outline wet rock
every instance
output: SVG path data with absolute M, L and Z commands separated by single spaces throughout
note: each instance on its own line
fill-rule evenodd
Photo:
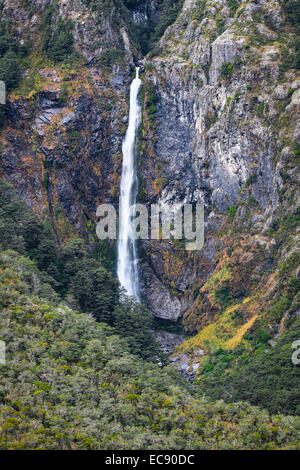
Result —
M 146 297 L 148 306 L 153 313 L 159 318 L 174 321 L 176 321 L 182 313 L 182 306 L 180 300 L 176 297 L 171 295 L 170 291 L 168 289 L 158 278 L 151 267 L 146 263 L 141 263 L 141 269 L 143 277 L 141 289 L 144 296 Z
M 183 354 L 177 355 L 179 356 L 173 355 L 171 358 L 171 362 L 172 362 L 177 366 L 180 371 L 182 375 L 186 380 L 193 381 L 195 377 L 196 372 L 199 367 L 198 363 L 192 361 L 190 356 Z
M 154 330 L 154 335 L 157 340 L 159 343 L 163 351 L 169 354 L 171 354 L 174 350 L 174 348 L 182 343 L 184 339 L 183 335 L 172 333 L 165 331 L 156 330 L 155 332 Z

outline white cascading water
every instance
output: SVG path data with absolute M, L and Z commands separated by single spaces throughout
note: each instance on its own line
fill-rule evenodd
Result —
M 136 243 L 132 236 L 130 226 L 131 214 L 130 207 L 136 203 L 137 191 L 137 181 L 135 155 L 136 136 L 141 118 L 141 108 L 138 101 L 138 94 L 141 83 L 139 76 L 139 69 L 137 66 L 136 71 L 136 76 L 131 85 L 130 90 L 130 100 L 129 121 L 127 130 L 122 147 L 123 159 L 120 192 L 119 219 L 118 261 L 117 273 L 120 284 L 124 287 L 127 294 L 136 297 L 139 301 L 139 286 Z

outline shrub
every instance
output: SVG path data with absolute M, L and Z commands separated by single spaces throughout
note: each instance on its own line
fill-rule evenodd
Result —
M 111 274 L 106 271 L 96 260 L 83 258 L 77 265 L 77 269 L 71 282 L 68 293 L 71 294 L 78 304 L 81 310 L 87 312 L 92 313 L 98 321 L 112 323 L 112 314 L 117 302 L 119 293 L 118 288 L 118 281 L 112 278 Z
M 234 218 L 236 214 L 237 209 L 236 206 L 233 206 L 229 207 L 229 213 L 232 218 Z
M 226 62 L 221 65 L 221 75 L 225 76 L 229 76 L 232 73 L 233 69 L 233 64 L 229 62 Z
M 76 238 L 72 239 L 61 247 L 57 243 L 52 225 L 49 221 L 40 221 L 36 215 L 32 213 L 25 203 L 19 200 L 12 186 L 0 180 L 0 211 L 1 241 L 2 250 L 12 249 L 23 255 L 27 255 L 34 262 L 35 269 L 39 271 L 39 275 L 63 298 L 78 310 L 93 314 L 94 318 L 99 321 L 114 325 L 119 334 L 126 337 L 130 336 L 129 343 L 132 352 L 154 360 L 159 354 L 157 346 L 150 331 L 152 327 L 152 316 L 148 310 L 132 301 L 121 298 L 120 294 L 119 283 L 98 259 L 105 258 L 105 248 L 99 245 L 100 253 L 96 251 L 94 259 L 91 252 L 88 256 L 82 239 Z M 31 282 L 38 284 L 37 280 Z
M 216 300 L 220 302 L 223 305 L 221 306 L 226 306 L 228 303 L 231 297 L 231 292 L 230 287 L 224 286 L 220 286 L 222 287 L 217 288 L 215 292 L 215 296 Z
M 238 8 L 240 4 L 237 0 L 227 0 L 227 1 L 231 15 L 234 16 L 236 11 Z
M 295 415 L 299 414 L 300 409 L 299 404 L 299 391 L 300 369 L 299 365 L 294 365 L 291 360 L 292 352 L 292 343 L 300 338 L 300 323 L 298 319 L 288 330 L 284 332 L 273 347 L 269 346 L 265 348 L 270 337 L 268 333 L 265 329 L 259 329 L 256 336 L 257 346 L 261 343 L 262 347 L 257 348 L 252 356 L 246 355 L 242 355 L 237 363 L 232 365 L 232 369 L 222 376 L 218 376 L 212 371 L 209 376 L 201 376 L 200 389 L 213 399 L 223 399 L 226 401 L 232 401 L 247 400 L 252 404 L 264 407 L 273 413 L 283 412 L 289 414 Z
M 148 53 L 150 58 L 154 56 L 160 55 L 161 51 L 158 45 L 158 42 L 160 38 L 164 33 L 168 26 L 175 22 L 184 0 L 160 0 L 157 4 L 158 9 L 157 14 L 158 21 L 156 22 L 148 20 L 138 25 L 134 25 L 134 31 L 131 33 L 139 44 L 144 55 Z M 132 8 L 132 4 L 136 4 L 138 0 L 125 0 L 125 4 L 130 8 Z
M 44 299 L 27 295 L 33 288 L 20 271 L 10 266 L 11 256 L 4 252 L 0 256 L 0 297 L 5 300 L 5 315 L 0 315 L 1 339 L 7 343 L 7 364 L 0 367 L 2 376 L 0 409 L 2 433 L 0 443 L 0 449 L 58 449 L 113 449 L 117 450 L 132 449 L 271 449 L 275 448 L 296 449 L 299 445 L 299 419 L 280 415 L 271 417 L 266 411 L 251 407 L 248 403 L 237 403 L 211 402 L 181 378 L 173 366 L 165 366 L 148 362 L 132 354 L 127 341 L 119 337 L 113 328 L 95 322 L 91 316 L 84 314 L 79 315 L 54 301 L 46 303 Z M 218 374 L 233 357 L 221 349 L 211 362 Z M 282 403 L 290 398 L 293 403 L 297 403 L 297 381 L 288 382 L 293 388 L 294 396 L 281 388 L 280 398 Z M 266 383 L 265 377 L 261 376 L 253 391 L 259 392 L 262 384 Z M 122 317 L 123 329 L 127 328 L 125 313 Z M 273 391 L 266 397 L 271 403 L 274 399 Z M 26 265 L 26 259 L 19 257 L 18 264 Z M 279 391 L 275 381 L 274 390 Z
M 24 59 L 27 49 L 26 45 L 21 46 L 11 33 L 9 24 L 3 20 L 0 24 L 0 80 L 4 81 L 6 85 L 6 90 L 10 91 L 18 86 L 20 81 L 22 69 L 26 66 Z M 3 127 L 6 114 L 6 105 L 0 105 L 0 129 Z M 21 63 L 23 58 L 23 64 Z
M 44 10 L 43 14 L 42 31 L 42 40 L 43 48 L 49 58 L 50 58 L 59 63 L 69 57 L 72 52 L 73 48 L 73 37 L 70 32 L 71 26 L 71 22 L 65 23 L 60 16 L 58 18 L 57 23 L 53 29 L 53 16 L 55 8 L 54 4 L 49 4 Z
M 106 66 L 110 66 L 115 63 L 120 61 L 124 58 L 125 52 L 124 50 L 120 50 L 115 48 L 109 48 L 102 52 L 98 59 L 97 59 L 99 63 Z
M 15 52 L 9 49 L 5 54 L 0 60 L 0 80 L 5 81 L 6 87 L 8 91 L 9 91 L 16 87 L 19 83 L 21 76 L 21 69 L 19 60 Z
M 150 331 L 153 329 L 153 316 L 151 312 L 142 305 L 141 305 L 134 300 L 124 296 L 121 301 L 116 307 L 113 313 L 113 325 L 117 333 L 122 335 L 127 339 L 130 349 L 133 354 L 141 355 L 142 358 L 148 360 L 152 360 L 158 356 L 160 356 L 158 345 Z
M 300 0 L 282 0 L 282 6 L 285 12 L 288 21 L 294 25 L 299 27 L 300 21 Z
M 253 184 L 257 182 L 257 175 L 258 174 L 254 173 L 250 175 L 247 179 L 245 183 L 245 186 L 251 186 L 249 185 Z
M 300 38 L 297 38 L 295 42 L 295 52 L 294 61 L 294 65 L 296 69 L 300 69 Z

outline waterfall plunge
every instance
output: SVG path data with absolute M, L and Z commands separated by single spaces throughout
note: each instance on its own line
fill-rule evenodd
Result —
M 120 284 L 124 287 L 128 295 L 136 297 L 139 301 L 139 285 L 137 260 L 136 243 L 132 236 L 130 226 L 130 215 L 131 217 L 130 207 L 136 203 L 137 189 L 137 180 L 135 158 L 135 146 L 136 136 L 141 118 L 141 109 L 138 100 L 138 94 L 141 83 L 139 76 L 139 69 L 137 66 L 136 71 L 136 77 L 133 81 L 130 88 L 130 106 L 128 127 L 122 147 L 123 159 L 120 192 L 119 221 L 118 258 L 117 274 Z

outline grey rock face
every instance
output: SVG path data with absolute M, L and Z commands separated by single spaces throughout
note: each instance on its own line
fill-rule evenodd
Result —
M 195 374 L 200 365 L 196 363 L 191 361 L 190 357 L 184 354 L 177 355 L 179 356 L 173 355 L 171 358 L 171 362 L 173 362 L 177 367 L 185 379 L 191 381 L 195 378 Z
M 8 178 L 17 188 L 22 196 L 33 209 L 40 213 L 48 204 L 51 211 L 54 204 L 59 204 L 64 210 L 70 222 L 80 233 L 84 233 L 83 216 L 84 211 L 94 218 L 97 204 L 104 200 L 111 200 L 111 182 L 110 175 L 113 170 L 112 156 L 121 152 L 122 137 L 120 132 L 121 120 L 121 107 L 116 107 L 110 116 L 94 98 L 93 95 L 84 93 L 68 102 L 68 106 L 59 105 L 60 92 L 41 92 L 36 95 L 33 107 L 27 99 L 18 99 L 8 104 L 8 121 L 10 125 L 3 148 L 2 167 Z M 120 93 L 120 101 L 125 99 L 126 84 L 123 83 Z M 41 185 L 47 173 L 47 188 Z M 35 133 L 32 140 L 32 128 Z
M 164 319 L 175 321 L 178 319 L 182 311 L 182 306 L 180 300 L 172 295 L 168 289 L 159 279 L 155 274 L 152 268 L 146 263 L 141 263 L 140 268 L 143 275 L 143 279 L 141 289 L 147 300 L 148 306 L 153 313 L 158 317 Z
M 265 221 L 279 207 L 279 193 L 282 186 L 281 167 L 275 165 L 278 136 L 273 126 L 278 114 L 276 101 L 287 100 L 293 80 L 279 83 L 278 66 L 278 49 L 276 44 L 249 55 L 248 34 L 247 28 L 237 30 L 236 23 L 251 22 L 259 7 L 254 3 L 248 3 L 240 18 L 233 21 L 224 2 L 217 5 L 218 13 L 224 18 L 225 30 L 221 35 L 217 32 L 212 9 L 208 8 L 198 23 L 190 12 L 190 2 L 186 2 L 183 10 L 177 21 L 169 27 L 160 42 L 162 55 L 151 60 L 152 71 L 145 77 L 154 84 L 158 99 L 156 106 L 155 135 L 156 140 L 155 157 L 161 162 L 160 170 L 164 183 L 160 193 L 156 194 L 153 188 L 153 173 L 147 158 L 142 163 L 142 175 L 149 199 L 164 206 L 187 203 L 205 203 L 206 223 L 205 243 L 209 245 L 225 214 L 230 207 L 236 205 L 240 192 L 250 180 L 251 196 L 256 204 L 256 214 L 246 224 L 252 224 L 253 230 L 266 230 Z M 184 289 L 179 294 L 173 293 L 171 302 L 161 283 L 166 284 L 160 266 L 164 260 L 153 259 L 156 248 L 150 247 L 147 260 L 142 266 L 142 272 L 145 276 L 145 297 L 155 314 L 164 318 L 176 319 L 194 300 L 183 295 Z M 279 2 L 271 2 L 268 14 L 269 20 L 268 26 L 261 24 L 257 34 L 270 39 L 277 35 L 268 28 L 272 24 L 277 30 L 283 20 Z M 205 257 L 205 265 L 201 260 L 195 270 L 195 277 L 187 275 L 189 292 L 195 279 L 202 284 L 206 278 L 198 279 L 204 269 L 211 272 L 215 260 Z M 297 82 L 291 98 L 291 107 L 300 105 Z M 217 224 L 209 223 L 214 212 L 218 213 L 219 220 Z M 184 266 L 178 275 L 189 270 L 190 260 L 186 259 Z M 246 217 L 246 211 L 240 208 L 238 217 Z M 255 87 L 260 91 L 256 94 L 251 90 Z
M 223 34 L 216 39 L 211 45 L 211 65 L 209 71 L 209 83 L 215 85 L 220 75 L 222 64 L 229 63 L 233 64 L 237 56 L 238 49 L 245 43 L 245 38 L 234 38 L 232 34 L 227 30 Z
M 155 21 L 158 19 L 158 13 L 157 4 L 158 4 L 157 0 L 147 0 L 137 5 L 132 9 L 129 10 L 129 13 L 134 23 L 139 24 L 144 23 L 148 20 Z
M 181 335 L 164 331 L 156 330 L 154 333 L 155 337 L 159 343 L 163 351 L 169 354 L 171 354 L 176 346 L 182 343 L 184 339 L 185 338 Z

